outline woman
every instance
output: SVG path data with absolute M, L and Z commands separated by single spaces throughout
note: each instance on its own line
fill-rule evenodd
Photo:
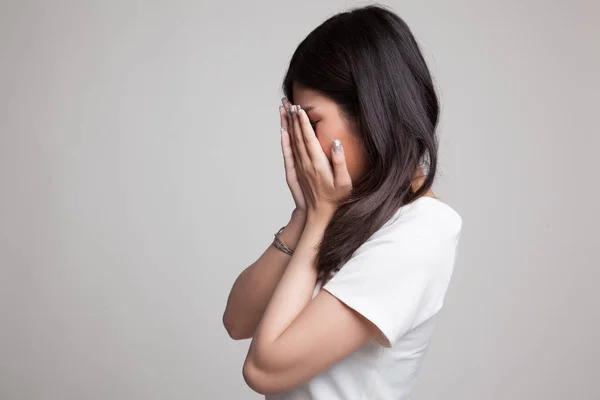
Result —
M 397 15 L 383 7 L 371 5 L 335 15 L 311 32 L 296 49 L 282 85 L 286 96 L 280 109 L 282 145 L 287 182 L 296 205 L 290 220 L 259 259 L 239 275 L 231 291 L 222 321 L 234 339 L 253 338 L 243 368 L 243 376 L 249 387 L 271 399 L 357 400 L 362 399 L 408 399 L 434 328 L 451 277 L 462 224 L 461 217 L 449 206 L 437 199 L 431 191 L 437 164 L 437 143 L 435 131 L 438 120 L 438 102 L 427 66 L 409 28 Z

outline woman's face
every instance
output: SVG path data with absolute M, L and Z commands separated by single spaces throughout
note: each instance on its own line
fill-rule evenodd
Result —
M 352 132 L 348 123 L 340 113 L 340 108 L 334 101 L 312 89 L 303 86 L 295 82 L 293 84 L 293 94 L 294 104 L 298 104 L 306 111 L 314 130 L 324 152 L 331 163 L 332 141 L 338 138 L 342 143 L 344 150 L 347 167 L 353 182 L 355 182 L 365 173 L 365 158 L 363 149 L 358 139 Z

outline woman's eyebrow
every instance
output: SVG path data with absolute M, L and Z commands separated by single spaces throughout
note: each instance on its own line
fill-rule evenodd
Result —
M 307 112 L 313 109 L 315 107 L 313 106 L 309 106 L 305 107 L 301 107 Z

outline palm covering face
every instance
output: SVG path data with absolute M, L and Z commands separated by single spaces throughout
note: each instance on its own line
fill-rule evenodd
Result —
M 294 159 L 294 151 L 292 148 L 292 143 L 290 134 L 290 130 L 292 126 L 291 121 L 291 115 L 289 109 L 291 105 L 285 97 L 282 101 L 283 105 L 279 109 L 281 124 L 281 144 L 284 161 L 286 181 L 291 193 L 296 206 L 296 210 L 306 212 L 306 201 L 299 182 Z
M 286 178 L 297 205 L 306 211 L 308 215 L 316 214 L 329 218 L 337 208 L 340 201 L 348 195 L 352 188 L 352 181 L 346 163 L 344 151 L 339 140 L 333 140 L 331 151 L 331 163 L 323 150 L 307 115 L 298 105 L 290 105 L 279 110 L 282 123 L 282 147 L 286 168 Z M 285 106 L 289 103 L 284 100 Z

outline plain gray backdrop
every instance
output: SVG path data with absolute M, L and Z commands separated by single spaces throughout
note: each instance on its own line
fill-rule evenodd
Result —
M 294 49 L 310 31 L 334 13 L 366 2 L 324 1 L 52 1 L 0 1 L 0 400 L 131 399 L 260 399 L 244 383 L 240 369 L 250 341 L 231 341 L 220 321 L 233 280 L 271 244 L 273 233 L 288 221 L 293 203 L 285 182 L 280 145 L 278 109 L 283 75 Z M 453 280 L 414 394 L 414 400 L 599 399 L 600 313 L 598 252 L 600 248 L 599 179 L 600 4 L 596 1 L 386 1 L 411 27 L 430 65 L 442 101 L 440 170 L 434 191 L 463 216 L 463 233 Z

